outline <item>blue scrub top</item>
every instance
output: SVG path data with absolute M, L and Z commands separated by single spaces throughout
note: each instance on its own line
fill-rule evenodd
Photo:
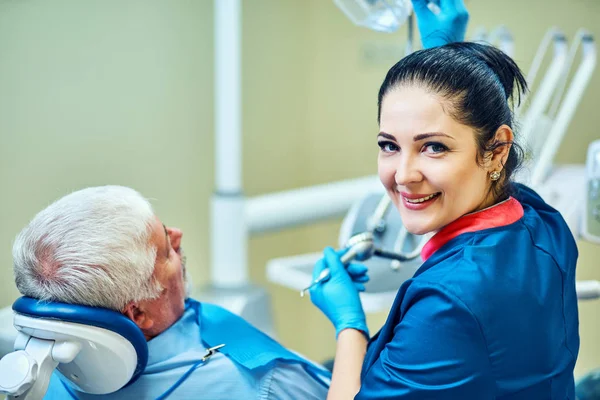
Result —
M 575 399 L 573 371 L 579 348 L 577 299 L 575 289 L 575 268 L 578 254 L 574 238 L 560 214 L 548 205 L 532 190 L 516 184 L 514 197 L 491 208 L 465 216 L 445 227 L 433 237 L 422 253 L 426 260 L 414 277 L 401 286 L 385 325 L 370 342 L 362 371 L 362 385 L 356 399 Z

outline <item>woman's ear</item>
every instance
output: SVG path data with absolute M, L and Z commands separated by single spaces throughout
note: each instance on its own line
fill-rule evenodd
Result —
M 154 321 L 150 317 L 138 303 L 131 301 L 133 302 L 128 303 L 122 312 L 125 316 L 132 320 L 144 333 L 148 330 L 152 328 Z
M 514 139 L 514 135 L 512 130 L 508 125 L 503 125 L 498 128 L 490 145 L 493 149 L 493 150 L 487 153 L 484 161 L 489 172 L 497 171 L 501 171 L 506 163 L 512 143 Z M 500 145 L 494 147 L 495 143 Z

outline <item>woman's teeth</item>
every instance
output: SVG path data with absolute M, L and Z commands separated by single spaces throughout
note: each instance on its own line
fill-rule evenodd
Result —
M 411 203 L 421 203 L 425 201 L 429 200 L 438 195 L 440 193 L 435 193 L 425 197 L 417 199 L 409 199 L 405 197 L 404 199 L 408 202 Z

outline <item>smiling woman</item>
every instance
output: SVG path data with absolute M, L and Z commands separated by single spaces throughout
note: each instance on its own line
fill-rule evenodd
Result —
M 516 85 L 519 94 L 526 89 L 525 80 L 517 66 L 504 54 L 492 47 L 461 43 L 443 49 L 434 63 L 430 61 L 431 53 L 403 59 L 390 70 L 380 90 L 378 119 L 381 131 L 378 136 L 380 149 L 379 172 L 381 180 L 402 216 L 403 223 L 411 233 L 420 234 L 436 231 L 465 214 L 483 209 L 509 197 L 510 191 L 510 177 L 522 160 L 520 149 L 513 141 L 512 115 L 508 102 Z M 502 71 L 504 75 L 496 74 L 496 70 Z
M 561 215 L 530 189 L 510 180 L 522 159 L 519 147 L 514 143 L 512 103 L 513 92 L 520 96 L 526 89 L 525 79 L 516 64 L 498 49 L 476 43 L 455 43 L 410 54 L 390 69 L 381 87 L 378 96 L 380 131 L 377 138 L 380 149 L 378 161 L 379 176 L 409 232 L 416 234 L 435 233 L 420 253 L 425 263 L 400 287 L 384 327 L 367 345 L 368 334 L 354 281 L 335 252 L 327 249 L 315 269 L 330 268 L 330 280 L 311 289 L 311 300 L 332 320 L 338 334 L 338 344 L 329 398 L 347 398 L 356 393 L 356 399 L 392 398 L 397 399 L 559 399 L 574 398 L 573 371 L 579 348 L 578 317 L 575 288 L 576 242 Z

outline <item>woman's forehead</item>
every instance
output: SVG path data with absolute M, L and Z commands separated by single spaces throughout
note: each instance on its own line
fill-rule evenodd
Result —
M 448 135 L 457 140 L 462 141 L 475 142 L 475 132 L 473 128 L 457 121 L 448 112 L 450 105 L 447 100 L 429 90 L 415 86 L 401 86 L 387 93 L 382 100 L 380 123 L 380 131 L 396 136 L 397 140 L 404 138 L 412 138 L 417 135 L 434 132 L 441 132 Z
M 401 125 L 406 126 L 414 125 L 423 129 L 431 129 L 430 125 L 437 125 L 449 123 L 452 119 L 445 111 L 440 98 L 432 93 L 419 88 L 411 87 L 393 89 L 383 98 L 380 121 L 381 128 L 384 132 L 389 124 L 391 128 Z

